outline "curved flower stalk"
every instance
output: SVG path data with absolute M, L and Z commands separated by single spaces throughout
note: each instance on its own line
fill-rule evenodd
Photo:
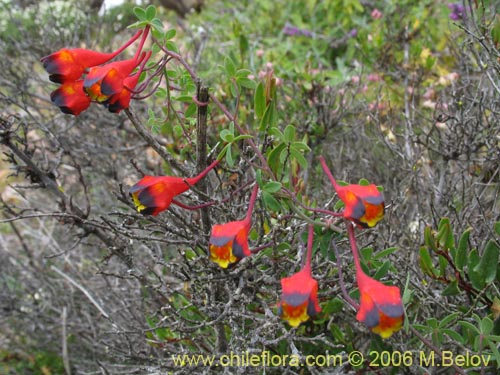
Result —
M 356 317 L 357 320 L 363 323 L 373 332 L 379 335 L 384 339 L 389 337 L 395 332 L 399 330 L 402 326 L 404 315 L 404 311 L 400 294 L 400 289 L 395 286 L 388 286 L 370 277 L 364 273 L 361 267 L 359 256 L 354 234 L 354 227 L 352 223 L 346 222 L 350 242 L 355 264 L 357 282 L 360 293 L 360 305 Z
M 63 83 L 76 80 L 81 78 L 88 68 L 103 64 L 117 56 L 141 36 L 143 30 L 139 30 L 136 34 L 117 50 L 111 53 L 103 53 L 91 50 L 78 48 L 74 49 L 68 49 L 64 48 L 40 59 L 44 68 L 49 74 L 49 78 L 52 82 L 59 83 Z
M 249 248 L 248 241 L 248 236 L 252 223 L 251 219 L 253 210 L 257 196 L 259 186 L 255 184 L 252 191 L 246 216 L 243 220 L 230 222 L 223 224 L 217 224 L 212 227 L 211 236 L 209 242 L 209 249 L 210 259 L 222 268 L 227 268 L 234 265 L 243 258 L 252 254 Z
M 281 279 L 282 291 L 281 300 L 278 311 L 279 315 L 293 327 L 298 327 L 301 323 L 306 321 L 310 318 L 314 318 L 321 310 L 317 297 L 318 287 L 318 283 L 312 276 L 311 266 L 313 237 L 313 225 L 309 225 L 308 239 L 306 259 L 304 264 L 301 270 L 292 276 Z
M 376 185 L 372 184 L 366 186 L 354 184 L 343 186 L 339 186 L 327 166 L 324 158 L 320 155 L 320 162 L 324 171 L 327 175 L 340 199 L 344 202 L 345 207 L 342 216 L 347 219 L 353 221 L 360 226 L 364 228 L 374 227 L 384 216 L 385 211 L 384 198 L 382 193 L 377 189 Z
M 197 176 L 190 178 L 186 178 L 167 176 L 144 176 L 142 179 L 129 189 L 129 194 L 132 198 L 138 212 L 145 215 L 151 215 L 155 216 L 169 207 L 171 203 L 178 205 L 183 208 L 191 208 L 181 203 L 174 200 L 176 196 L 181 194 L 197 183 L 204 177 L 220 162 L 216 160 Z

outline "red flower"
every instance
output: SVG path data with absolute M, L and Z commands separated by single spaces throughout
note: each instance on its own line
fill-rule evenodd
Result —
M 106 100 L 103 104 L 107 107 L 110 112 L 114 113 L 118 113 L 122 110 L 129 107 L 130 102 L 132 93 L 138 82 L 141 74 L 144 68 L 145 64 L 151 55 L 151 52 L 148 52 L 143 60 L 139 69 L 136 73 L 130 76 L 126 77 L 123 81 L 123 86 L 122 90 L 118 93 L 114 94 Z
M 71 114 L 76 116 L 89 107 L 91 100 L 85 93 L 83 90 L 83 80 L 77 80 L 64 83 L 57 89 L 50 94 L 51 99 L 54 104 L 58 106 L 63 113 Z
M 400 295 L 400 289 L 395 286 L 387 286 L 378 281 L 373 279 L 368 276 L 360 269 L 356 273 L 360 296 L 360 307 L 356 316 L 357 320 L 363 323 L 373 332 L 378 334 L 383 338 L 387 338 L 400 329 L 402 325 L 404 312 Z
M 317 299 L 318 285 L 317 281 L 312 278 L 310 268 L 304 268 L 292 276 L 281 279 L 282 291 L 282 295 L 278 313 L 283 319 L 287 320 L 291 327 L 296 327 L 310 318 L 314 318 L 321 310 Z
M 366 186 L 362 185 L 352 184 L 345 186 L 339 186 L 328 168 L 323 157 L 319 158 L 324 171 L 326 173 L 339 197 L 344 203 L 345 207 L 342 216 L 347 219 L 353 221 L 362 227 L 366 228 L 375 226 L 384 216 L 385 211 L 384 198 L 382 193 L 377 189 L 376 185 L 372 184 Z
M 49 73 L 49 79 L 54 82 L 59 83 L 63 83 L 79 79 L 86 70 L 88 68 L 102 64 L 110 60 L 115 57 L 136 40 L 141 35 L 142 31 L 138 31 L 134 36 L 121 47 L 113 53 L 103 53 L 91 50 L 83 49 L 79 48 L 75 49 L 68 49 L 64 48 L 40 59 L 43 64 L 44 69 Z
M 292 327 L 296 327 L 310 318 L 314 318 L 321 310 L 317 299 L 318 285 L 317 281 L 312 278 L 311 263 L 313 239 L 313 225 L 309 225 L 307 252 L 305 264 L 301 270 L 292 276 L 281 279 L 282 290 L 282 294 L 278 312 L 283 319 L 287 320 Z
M 252 254 L 248 245 L 248 236 L 251 226 L 251 218 L 258 191 L 258 185 L 255 184 L 250 198 L 246 216 L 244 220 L 230 222 L 223 224 L 217 224 L 212 227 L 211 236 L 209 242 L 209 249 L 210 259 L 223 268 L 227 268 L 237 263 L 243 258 Z
M 167 209 L 171 203 L 179 204 L 172 199 L 176 196 L 188 190 L 190 186 L 194 185 L 205 176 L 212 169 L 220 162 L 216 160 L 197 176 L 192 178 L 186 178 L 166 176 L 154 177 L 156 176 L 145 176 L 138 182 L 130 188 L 129 192 L 136 206 L 137 211 L 145 215 L 151 215 L 156 216 L 162 211 Z
M 91 99 L 101 103 L 109 99 L 112 95 L 121 93 L 124 87 L 124 81 L 132 72 L 140 62 L 135 57 L 130 59 L 114 62 L 101 66 L 91 68 L 84 80 L 84 89 L 91 98 Z
M 244 219 L 246 220 L 229 222 L 224 224 L 217 224 L 213 226 L 209 243 L 210 259 L 218 264 L 221 268 L 226 268 L 235 264 L 243 258 L 251 255 L 248 243 L 248 236 L 251 226 L 251 221 Z
M 359 254 L 356 243 L 353 224 L 349 222 L 347 226 L 349 240 L 353 254 L 356 271 L 356 277 L 358 286 L 360 293 L 360 305 L 356 316 L 357 320 L 363 323 L 373 332 L 378 334 L 384 339 L 389 337 L 401 328 L 403 320 L 404 312 L 399 288 L 395 286 L 387 286 L 376 280 L 368 276 L 363 272 L 359 258 Z

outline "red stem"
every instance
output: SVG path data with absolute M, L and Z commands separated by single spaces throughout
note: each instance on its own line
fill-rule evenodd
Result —
M 319 159 L 322 167 L 325 173 L 328 177 L 336 191 L 337 191 L 339 186 L 336 181 L 328 167 L 325 160 L 323 156 L 320 156 Z
M 127 42 L 118 49 L 112 53 L 111 54 L 112 58 L 115 57 L 125 50 L 125 49 L 138 39 L 140 35 L 141 35 L 143 31 L 142 30 L 138 30 Z
M 256 182 L 253 188 L 249 203 L 247 214 L 244 220 L 247 221 L 250 225 L 253 210 L 256 200 L 258 192 L 258 185 Z
M 336 258 L 337 266 L 338 267 L 339 281 L 340 288 L 345 300 L 356 310 L 359 310 L 359 304 L 351 298 L 345 286 L 343 275 L 342 266 L 342 264 L 339 251 L 337 245 L 336 245 L 334 240 L 331 241 L 331 242 L 333 246 Z
M 216 160 L 213 162 L 204 170 L 198 175 L 194 177 L 185 179 L 189 185 L 194 185 L 209 173 L 219 162 L 219 160 Z
M 353 255 L 356 270 L 357 274 L 358 272 L 362 272 L 361 267 L 359 256 L 359 254 L 356 242 L 354 231 L 354 226 L 351 222 L 346 220 L 346 223 L 348 234 L 350 244 Z
M 304 267 L 302 268 L 308 270 L 309 274 L 311 274 L 311 268 L 312 254 L 313 242 L 314 232 L 314 228 L 313 224 L 309 224 L 308 227 L 308 235 L 307 250 Z
M 189 206 L 185 204 L 173 199 L 172 202 L 174 204 L 184 209 L 191 210 L 196 210 L 207 207 L 212 206 L 218 203 L 218 202 L 213 201 L 209 202 L 194 206 Z
M 144 30 L 144 32 L 138 48 L 134 56 L 134 58 L 136 61 L 139 57 L 141 52 L 144 45 L 149 32 L 150 27 L 151 26 L 147 25 Z

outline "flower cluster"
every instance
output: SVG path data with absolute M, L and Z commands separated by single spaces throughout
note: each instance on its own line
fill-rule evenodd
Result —
M 384 199 L 382 194 L 375 185 L 355 185 L 339 186 L 327 166 L 324 158 L 320 156 L 320 162 L 325 173 L 330 180 L 337 194 L 345 206 L 342 215 L 345 219 L 356 271 L 356 278 L 360 295 L 360 306 L 355 306 L 358 310 L 356 317 L 358 321 L 362 322 L 373 332 L 378 334 L 383 338 L 387 338 L 400 329 L 402 325 L 404 313 L 400 290 L 397 286 L 387 286 L 365 274 L 361 267 L 354 231 L 354 223 L 360 228 L 374 227 L 384 217 Z
M 89 107 L 92 102 L 102 104 L 111 112 L 118 112 L 129 107 L 130 100 L 147 85 L 143 83 L 136 89 L 139 79 L 152 52 L 142 52 L 149 30 L 149 25 L 143 30 L 139 31 L 115 52 L 105 53 L 84 49 L 62 49 L 40 59 L 51 81 L 62 85 L 50 94 L 51 100 L 65 113 L 78 115 Z M 383 195 L 375 185 L 339 185 L 328 168 L 324 159 L 320 156 L 320 163 L 345 209 L 340 213 L 318 209 L 310 209 L 336 217 L 342 217 L 345 221 L 353 255 L 360 298 L 360 305 L 346 298 L 357 310 L 356 319 L 383 338 L 389 337 L 402 327 L 404 314 L 399 287 L 387 286 L 369 276 L 362 270 L 354 234 L 355 226 L 360 229 L 372 228 L 384 217 L 385 207 Z M 318 297 L 318 281 L 313 278 L 312 263 L 314 224 L 309 224 L 308 230 L 307 250 L 300 270 L 292 275 L 281 279 L 281 298 L 278 304 L 278 313 L 291 327 L 296 327 L 321 313 Z M 155 216 L 168 209 L 172 203 L 184 209 L 194 209 L 208 206 L 214 203 L 206 203 L 199 206 L 191 207 L 177 201 L 176 197 L 187 191 L 209 173 L 220 161 L 216 160 L 195 177 L 155 176 L 146 175 L 129 189 L 129 195 L 138 212 L 142 214 Z M 256 253 L 258 249 L 250 250 L 248 239 L 252 224 L 252 216 L 260 185 L 256 182 L 251 193 L 246 215 L 243 219 L 213 225 L 208 245 L 209 259 L 224 269 L 234 267 L 244 258 Z M 141 37 L 139 45 L 133 57 L 125 60 L 110 61 Z M 287 24 L 282 32 L 288 35 L 312 36 L 311 32 Z M 159 62 L 156 72 L 147 75 L 152 77 L 162 71 L 162 66 Z M 372 18 L 380 18 L 382 13 L 372 14 Z M 164 65 L 169 59 L 163 59 Z
M 71 49 L 64 48 L 40 59 L 44 68 L 49 74 L 49 80 L 62 85 L 50 94 L 53 103 L 64 113 L 77 116 L 89 107 L 92 101 L 102 104 L 111 112 L 117 113 L 124 109 L 129 107 L 130 100 L 145 65 L 151 55 L 151 52 L 141 52 L 148 34 L 149 29 L 147 26 L 144 31 L 140 30 L 120 48 L 110 54 L 81 48 Z M 114 62 L 109 62 L 142 36 L 140 44 L 133 58 Z M 132 74 L 138 66 L 138 71 Z

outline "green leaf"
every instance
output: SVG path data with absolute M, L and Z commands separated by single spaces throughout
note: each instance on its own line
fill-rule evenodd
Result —
M 482 319 L 480 323 L 480 329 L 482 334 L 485 335 L 489 335 L 493 329 L 494 325 L 493 321 L 488 317 L 486 317 Z
M 230 142 L 229 144 L 225 145 L 219 154 L 218 153 L 217 160 L 220 160 L 226 155 L 227 151 L 231 146 Z
M 459 271 L 463 271 L 464 266 L 466 265 L 467 259 L 467 254 L 469 237 L 471 232 L 472 228 L 467 228 L 469 229 L 465 230 L 460 238 L 457 249 L 455 254 L 454 261 L 455 265 Z
M 437 251 L 436 240 L 432 229 L 430 226 L 426 226 L 424 230 L 424 242 L 427 248 L 433 251 Z
M 230 57 L 228 56 L 226 56 L 224 62 L 224 68 L 226 72 L 229 77 L 234 77 L 236 74 L 236 67 L 234 63 Z
M 419 260 L 420 266 L 423 272 L 428 275 L 432 277 L 436 277 L 436 270 L 432 262 L 431 256 L 430 256 L 428 248 L 424 246 L 423 246 L 421 247 L 420 248 L 420 255 Z
M 273 197 L 273 195 L 265 191 L 263 191 L 262 196 L 264 203 L 268 209 L 269 209 L 276 212 L 281 210 L 281 206 L 279 202 Z
M 237 136 L 233 139 L 232 143 L 237 142 L 241 140 L 246 139 L 253 138 L 253 136 L 248 134 L 242 134 Z
M 327 315 L 339 313 L 343 309 L 344 305 L 344 303 L 338 298 L 334 298 L 329 300 L 322 306 L 322 309 L 323 313 L 327 314 Z
M 477 249 L 473 249 L 473 250 L 469 252 L 468 261 L 468 275 L 473 287 L 479 290 L 483 289 L 485 285 L 485 279 L 482 273 L 475 270 L 476 266 L 478 266 L 481 259 L 479 256 Z
M 295 127 L 291 125 L 287 125 L 285 129 L 284 130 L 284 141 L 287 142 L 291 143 L 295 140 L 295 136 L 296 132 Z
M 231 146 L 227 148 L 226 157 L 226 163 L 229 165 L 227 166 L 233 167 L 234 165 L 234 160 L 232 155 L 232 151 L 231 144 L 228 145 Z
M 256 87 L 256 82 L 253 80 L 249 78 L 245 77 L 237 77 L 236 80 L 237 84 L 245 88 L 251 89 L 255 89 Z
M 281 190 L 282 184 L 279 182 L 275 181 L 271 181 L 262 186 L 262 190 L 267 192 L 270 193 L 275 193 Z
M 292 142 L 290 147 L 296 149 L 300 151 L 310 152 L 311 150 L 309 146 L 306 143 L 299 141 L 295 142 Z
M 366 186 L 370 185 L 369 181 L 367 179 L 363 178 L 359 180 L 358 184 L 362 186 Z
M 277 119 L 274 101 L 271 101 L 267 106 L 264 114 L 261 120 L 259 128 L 260 131 L 265 131 L 268 127 L 272 128 L 276 126 Z
M 191 117 L 195 115 L 197 110 L 197 105 L 195 103 L 191 103 L 186 110 L 184 114 L 185 117 L 187 118 Z
M 285 148 L 286 150 L 286 144 L 284 143 L 280 143 L 280 144 L 273 149 L 272 149 L 270 153 L 269 152 L 268 161 L 269 165 L 276 175 L 278 170 L 281 166 L 280 157 L 281 153 Z
M 176 29 L 171 29 L 167 31 L 166 30 L 164 38 L 167 40 L 174 38 L 176 35 Z
M 387 260 L 382 265 L 376 272 L 373 277 L 375 280 L 379 280 L 386 275 L 388 271 L 390 266 L 391 266 L 391 262 Z
M 484 250 L 483 254 L 479 263 L 474 269 L 474 271 L 482 274 L 484 279 L 485 283 L 489 284 L 495 279 L 498 267 L 499 248 L 494 240 L 489 240 Z
M 156 14 L 156 7 L 152 5 L 149 5 L 146 9 L 145 14 L 146 18 L 148 21 L 152 21 L 155 18 Z
M 243 59 L 243 55 L 247 53 L 249 48 L 249 44 L 248 39 L 245 35 L 241 34 L 239 38 L 239 45 L 240 53 L 242 56 L 242 61 Z
M 164 29 L 163 24 L 160 19 L 156 18 L 154 18 L 150 23 L 153 28 L 153 30 L 155 30 L 159 33 L 162 35 L 159 37 L 163 37 Z
M 240 69 L 236 71 L 236 78 L 247 78 L 251 73 L 251 71 L 247 69 Z
M 454 312 L 447 316 L 439 322 L 439 327 L 442 328 L 446 327 L 460 315 L 460 313 L 456 312 Z
M 442 329 L 441 332 L 442 332 L 448 336 L 453 340 L 459 343 L 463 344 L 465 340 L 464 339 L 460 334 L 455 331 L 451 329 Z
M 405 283 L 405 287 L 402 295 L 402 299 L 403 305 L 407 305 L 410 301 L 413 294 L 413 292 L 409 287 L 410 275 L 408 272 L 407 278 Z
M 461 326 L 470 330 L 470 331 L 479 335 L 482 332 L 479 332 L 479 330 L 474 324 L 467 322 L 463 320 L 462 320 L 457 323 L 461 325 Z
M 498 349 L 496 343 L 489 341 L 488 344 L 490 348 L 491 349 L 496 362 L 496 367 L 497 369 L 500 368 L 500 354 Z
M 261 169 L 257 169 L 256 172 L 256 177 L 257 185 L 258 183 L 259 187 L 262 187 L 263 186 L 262 175 L 262 171 Z
M 375 255 L 374 255 L 373 259 L 375 260 L 379 260 L 397 251 L 399 249 L 396 247 L 393 247 L 382 250 Z
M 460 291 L 458 287 L 458 283 L 456 279 L 455 279 L 451 281 L 443 291 L 442 294 L 444 296 L 452 296 L 457 295 L 461 292 Z
M 147 21 L 146 12 L 143 8 L 139 7 L 135 7 L 134 6 L 133 11 L 137 18 L 141 21 Z
M 446 217 L 441 219 L 438 225 L 438 231 L 436 237 L 438 241 L 442 248 L 448 250 L 455 247 L 452 229 L 451 224 L 449 218 Z
M 178 48 L 177 46 L 173 41 L 169 40 L 170 41 L 166 41 L 165 46 L 166 49 L 173 52 L 178 53 Z
M 133 29 L 134 28 L 143 28 L 149 24 L 148 22 L 144 20 L 145 21 L 138 21 L 129 25 L 127 28 Z
M 220 134 L 221 139 L 226 142 L 231 143 L 232 143 L 234 139 L 234 135 L 228 130 L 227 129 L 223 129 Z
M 301 152 L 296 149 L 292 148 L 290 148 L 290 152 L 292 157 L 298 162 L 303 169 L 306 169 L 308 165 L 306 158 L 305 158 Z
M 494 225 L 494 230 L 497 235 L 500 236 L 500 222 L 496 222 Z
M 264 86 L 263 82 L 259 82 L 255 90 L 254 99 L 254 107 L 255 115 L 258 119 L 262 119 L 263 116 L 266 108 L 266 101 L 264 91 Z

